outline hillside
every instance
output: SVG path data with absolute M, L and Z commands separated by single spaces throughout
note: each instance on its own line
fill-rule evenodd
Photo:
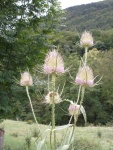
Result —
M 61 30 L 68 30 L 72 31 L 76 29 L 75 28 L 80 32 L 80 31 L 92 29 L 98 29 L 107 30 L 113 28 L 113 0 L 107 0 L 99 2 L 89 4 L 76 6 L 70 7 L 64 10 L 65 12 L 63 18 L 65 18 L 62 22 Z

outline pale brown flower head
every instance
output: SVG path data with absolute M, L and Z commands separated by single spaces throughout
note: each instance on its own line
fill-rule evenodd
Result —
M 33 84 L 32 76 L 31 76 L 29 72 L 25 72 L 21 74 L 20 85 L 23 86 L 32 86 Z
M 78 73 L 77 73 L 76 77 L 75 82 L 80 85 L 88 85 L 89 87 L 93 87 L 94 85 L 94 78 L 92 69 L 88 66 L 84 67 L 86 66 L 82 67 L 79 67 Z
M 54 50 L 48 53 L 45 59 L 45 62 L 43 67 L 44 71 L 44 73 L 49 74 L 55 73 L 56 74 L 61 74 L 65 72 L 64 67 L 64 63 L 62 58 L 60 54 L 54 49 Z
M 53 99 L 55 104 L 56 104 L 61 102 L 61 98 L 59 94 L 56 92 L 51 91 L 51 92 L 48 93 L 45 98 L 46 102 L 46 103 L 51 104 L 53 103 Z
M 84 31 L 81 37 L 80 42 L 81 47 L 90 47 L 94 45 L 93 40 L 92 34 L 89 32 L 85 31 L 85 33 Z

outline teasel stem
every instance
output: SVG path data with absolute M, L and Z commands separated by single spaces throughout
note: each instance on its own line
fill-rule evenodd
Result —
M 50 146 L 51 150 L 52 150 L 52 130 L 50 130 Z
M 79 87 L 79 88 L 77 100 L 76 104 L 78 104 L 80 98 L 81 86 L 80 84 Z
M 81 107 L 83 103 L 85 91 L 85 86 L 82 86 L 81 93 L 81 98 L 80 105 L 77 115 L 74 115 L 74 124 L 72 134 L 70 139 L 70 143 L 74 135 L 74 132 L 78 118 L 78 116 L 80 112 Z
M 26 90 L 27 94 L 30 104 L 33 116 L 36 123 L 38 124 L 34 111 L 32 103 L 31 98 L 29 94 L 28 86 L 26 86 Z
M 85 86 L 82 86 L 81 97 L 80 105 L 76 118 L 75 125 L 78 119 L 78 116 L 80 112 L 81 107 L 83 103 L 85 91 Z
M 37 120 L 35 115 L 32 103 L 31 98 L 29 94 L 28 86 L 26 86 L 26 90 L 27 94 L 30 104 L 33 116 L 35 121 L 38 126 L 40 132 L 41 134 L 41 131 Z
M 55 86 L 56 78 L 56 74 L 53 73 L 52 76 L 52 87 L 53 91 L 52 102 L 52 128 L 50 134 L 50 145 L 52 145 L 52 134 L 53 132 L 54 140 L 54 147 L 53 145 L 54 148 L 53 149 L 56 150 L 56 131 L 52 131 L 55 129 L 55 102 L 54 101 L 55 97 L 54 92 L 55 94 Z M 52 148 L 52 146 L 50 147 Z
M 86 67 L 87 63 L 87 55 L 88 47 L 86 45 L 85 50 L 85 62 L 84 64 Z
M 28 86 L 26 86 L 26 90 L 27 94 L 30 104 L 33 116 L 35 121 L 38 126 L 38 129 L 40 134 L 39 135 L 40 138 L 43 139 L 42 135 L 42 131 L 41 130 L 38 122 L 35 115 L 32 103 L 31 98 L 29 92 Z M 47 149 L 47 145 L 45 148 Z

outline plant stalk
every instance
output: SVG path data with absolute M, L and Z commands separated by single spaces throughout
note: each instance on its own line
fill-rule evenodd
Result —
M 85 47 L 85 62 L 84 64 L 86 67 L 87 63 L 87 55 L 88 47 Z
M 33 106 L 32 104 L 30 94 L 29 96 L 28 86 L 26 86 L 26 90 L 27 94 L 30 104 L 33 116 L 36 123 L 38 124 L 34 111 Z
M 56 150 L 56 131 L 53 132 L 54 129 L 55 129 L 55 94 L 54 96 L 55 90 L 55 86 L 56 76 L 53 72 L 52 77 L 52 87 L 53 91 L 52 100 L 52 129 L 50 135 L 51 137 L 52 135 L 51 134 L 53 133 L 54 139 L 54 147 L 53 145 L 54 149 L 55 150 Z M 50 137 L 50 146 L 52 144 L 52 140 Z
M 80 111 L 80 109 L 82 105 L 84 97 L 85 91 L 85 86 L 82 86 L 81 97 L 80 105 L 77 115 L 74 116 L 74 124 L 72 134 L 70 140 L 69 144 L 70 142 L 71 144 L 71 141 L 74 135 L 74 132 L 78 118 Z
M 32 103 L 31 98 L 29 94 L 28 86 L 26 86 L 26 90 L 27 94 L 30 104 L 33 116 L 35 121 L 38 126 L 38 128 L 40 132 L 41 135 L 41 131 L 37 120 L 35 115 Z

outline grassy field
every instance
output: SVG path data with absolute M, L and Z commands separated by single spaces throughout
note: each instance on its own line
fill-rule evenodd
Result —
M 30 150 L 36 150 L 37 139 L 36 137 L 38 134 L 37 124 L 27 124 L 26 122 L 7 120 L 6 120 L 1 124 L 3 124 L 5 131 L 5 137 L 4 146 L 4 150 L 21 150 L 25 149 L 28 150 L 28 147 L 30 147 Z M 113 150 L 113 127 L 97 127 L 91 126 L 93 127 L 88 126 L 90 127 L 76 127 L 76 137 L 74 142 L 75 148 L 77 150 Z M 47 129 L 47 126 L 45 125 L 40 125 L 40 128 L 42 132 L 46 129 Z M 57 137 L 59 140 L 64 131 L 58 133 Z M 70 149 L 68 150 L 71 150 L 71 146 Z

